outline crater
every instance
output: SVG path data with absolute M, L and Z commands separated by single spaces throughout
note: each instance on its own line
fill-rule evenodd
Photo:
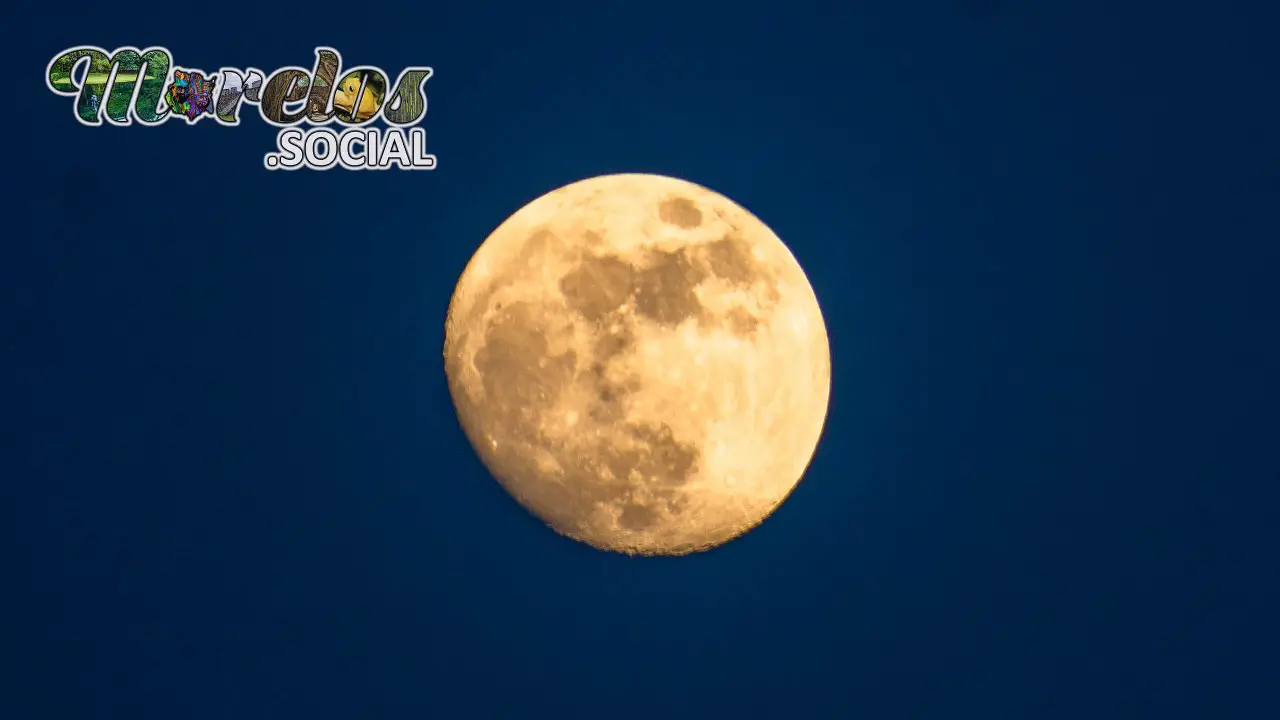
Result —
M 654 253 L 654 264 L 638 271 L 635 282 L 636 309 L 640 314 L 665 326 L 675 326 L 685 319 L 699 314 L 703 309 L 694 292 L 696 287 L 706 276 L 705 271 L 691 260 L 686 250 Z
M 660 203 L 658 210 L 659 219 L 666 223 L 685 229 L 697 228 L 702 222 L 702 213 L 688 197 L 678 196 L 665 200 Z

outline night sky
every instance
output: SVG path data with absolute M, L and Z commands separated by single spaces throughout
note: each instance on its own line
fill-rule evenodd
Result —
M 1264 717 L 1275 700 L 1276 494 L 1280 468 L 1277 208 L 1280 204 L 1273 18 L 1261 3 L 945 0 L 595 3 L 36 3 L 8 24 L 7 158 L 0 280 L 0 505 L 4 510 L 1 718 L 16 720 L 680 718 L 1075 720 Z M 582 177 L 626 171 L 680 176 L 724 193 L 771 225 L 806 269 L 826 314 L 833 358 L 832 409 L 809 475 L 773 518 L 741 539 L 696 557 L 643 559 L 602 553 L 555 535 L 511 500 L 478 462 L 453 413 L 441 361 L 445 309 L 461 268 L 492 229 L 530 199 Z M 82 127 L 42 77 L 53 56 L 81 45 L 167 47 L 185 68 L 311 66 L 317 44 L 339 48 L 347 65 L 433 66 L 425 123 L 435 172 L 268 172 L 261 166 L 276 134 L 248 107 L 239 126 Z

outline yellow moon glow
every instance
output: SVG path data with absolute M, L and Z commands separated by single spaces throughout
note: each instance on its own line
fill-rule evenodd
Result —
M 830 359 L 826 329 L 817 300 L 801 267 L 779 238 L 761 221 L 722 195 L 686 181 L 655 175 L 627 174 L 598 177 L 570 184 L 532 201 L 500 225 L 477 250 L 457 284 L 445 323 L 445 369 L 461 425 L 484 464 L 511 495 L 558 532 L 601 549 L 644 555 L 681 555 L 720 545 L 757 526 L 783 502 L 807 469 L 823 429 L 830 393 Z

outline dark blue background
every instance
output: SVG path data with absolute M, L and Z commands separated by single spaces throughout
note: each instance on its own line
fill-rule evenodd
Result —
M 1277 159 L 1273 20 L 1239 2 L 920 0 L 594 3 L 37 4 L 12 21 L 3 253 L 0 482 L 11 570 L 4 572 L 3 718 L 572 718 L 1252 718 L 1275 696 L 1273 628 L 1277 459 Z M 559 537 L 528 516 L 485 474 L 455 422 L 441 366 L 442 322 L 454 280 L 487 232 L 526 201 L 572 180 L 619 170 L 681 175 L 731 196 L 772 225 L 806 267 L 827 314 L 834 364 L 832 411 L 812 470 L 788 503 L 757 532 L 699 557 L 642 560 L 602 554 Z M 241 126 L 82 127 L 42 80 L 46 64 L 64 48 L 166 45 L 184 67 L 311 65 L 316 44 L 339 47 L 348 65 L 434 66 L 426 128 L 440 163 L 435 173 L 267 173 L 261 163 L 275 136 L 250 107 Z

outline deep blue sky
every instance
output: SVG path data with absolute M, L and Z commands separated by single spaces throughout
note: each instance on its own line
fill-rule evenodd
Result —
M 7 554 L 0 715 L 6 719 L 513 718 L 1064 718 L 1251 718 L 1275 697 L 1273 590 L 1278 459 L 1276 238 L 1280 159 L 1269 19 L 1237 2 L 917 0 L 592 3 L 242 3 L 167 5 L 44 3 L 24 12 L 9 70 L 6 224 L 0 247 L 0 486 Z M 740 540 L 695 558 L 639 560 L 599 553 L 554 535 L 502 494 L 467 446 L 450 405 L 440 358 L 446 304 L 461 267 L 492 228 L 525 202 L 571 180 L 619 170 L 681 175 L 731 196 L 773 226 L 806 267 L 827 315 L 834 361 L 833 401 L 824 439 L 806 481 L 772 519 Z M 167 46 L 185 67 L 310 65 L 316 44 L 336 46 L 349 64 L 434 66 L 426 128 L 441 165 L 435 173 L 268 173 L 261 166 L 275 133 L 249 111 L 240 127 L 84 128 L 41 78 L 52 56 L 74 44 Z M 109 212 L 145 230 L 117 232 Z

